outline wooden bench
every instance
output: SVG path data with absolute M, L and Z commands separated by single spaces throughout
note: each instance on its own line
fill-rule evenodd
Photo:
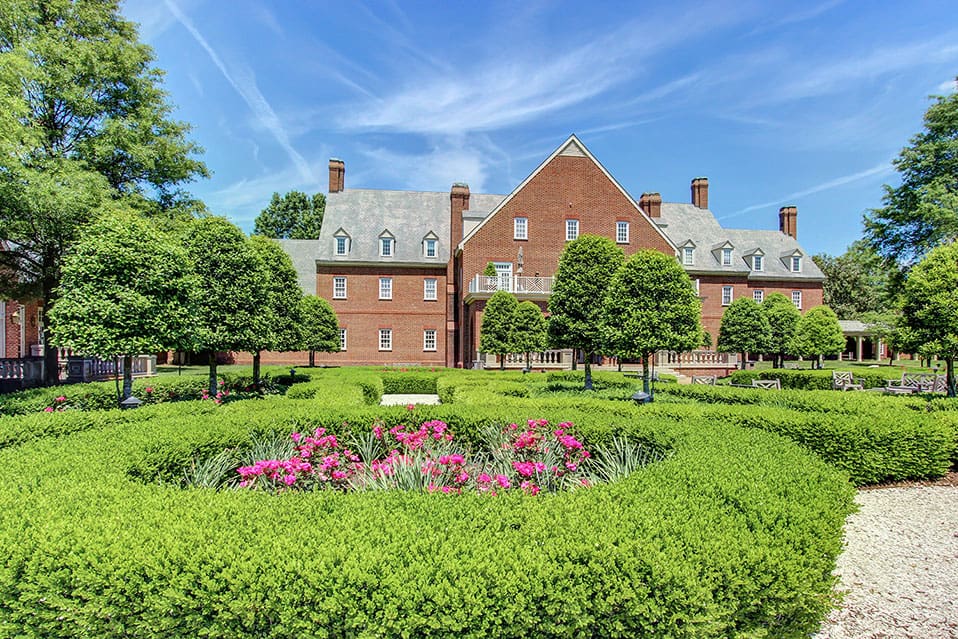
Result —
M 852 372 L 848 371 L 833 371 L 833 389 L 845 391 L 852 390 L 863 391 L 863 385 L 856 382 Z
M 713 386 L 716 385 L 716 376 L 712 375 L 704 375 L 700 376 L 694 375 L 691 378 L 691 385 L 709 385 Z
M 767 390 L 781 390 L 781 383 L 779 379 L 757 379 L 752 381 L 752 387 L 761 388 Z
M 899 380 L 888 380 L 882 390 L 887 393 L 900 394 L 910 394 L 922 392 L 936 392 L 935 388 L 939 388 L 945 389 L 946 383 L 938 381 L 939 375 L 924 373 L 912 373 L 904 372 Z

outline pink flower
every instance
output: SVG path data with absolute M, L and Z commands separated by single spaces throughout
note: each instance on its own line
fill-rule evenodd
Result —
M 61 395 L 55 398 L 55 401 L 61 403 L 66 401 L 67 399 L 66 397 Z
M 372 430 L 374 435 L 377 440 L 381 440 L 383 436 L 383 432 L 381 427 L 379 425 L 375 425 Z
M 415 409 L 415 405 L 413 404 L 408 404 L 405 408 L 409 411 L 414 411 Z
M 153 392 L 153 388 L 151 387 L 147 387 L 146 386 L 145 391 L 147 394 L 151 394 Z
M 288 474 L 283 477 L 283 481 L 287 486 L 291 486 L 296 480 L 296 476 L 293 474 Z
M 511 483 L 508 477 L 498 473 L 495 477 L 496 482 L 498 483 L 501 488 L 507 489 L 511 487 Z
M 534 483 L 527 481 L 521 483 L 520 488 L 525 491 L 534 496 L 540 492 L 541 488 Z
M 49 406 L 44 409 L 45 412 L 54 412 L 54 408 Z

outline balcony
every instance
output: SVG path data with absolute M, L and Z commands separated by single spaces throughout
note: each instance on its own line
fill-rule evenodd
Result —
M 538 299 L 543 300 L 549 298 L 554 278 L 537 276 L 532 277 L 504 275 L 500 276 L 492 276 L 476 275 L 469 283 L 468 290 L 464 300 L 467 304 L 474 299 L 488 299 L 494 293 L 500 290 L 505 290 L 514 294 L 520 299 Z

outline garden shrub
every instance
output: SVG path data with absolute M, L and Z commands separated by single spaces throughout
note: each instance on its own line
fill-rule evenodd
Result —
M 382 375 L 383 394 L 435 394 L 437 391 L 437 379 L 438 375 L 409 372 L 403 372 L 399 373 L 387 373 Z
M 735 371 L 731 376 L 731 383 L 749 385 L 755 379 L 779 379 L 783 388 L 805 390 L 832 390 L 833 370 L 775 369 L 758 371 Z M 900 375 L 889 371 L 869 370 L 859 368 L 852 371 L 857 384 L 858 382 L 866 389 L 884 387 L 889 379 L 896 378 L 900 379 Z
M 595 389 L 620 388 L 633 388 L 636 384 L 641 382 L 633 378 L 627 378 L 621 373 L 605 371 L 592 371 L 593 385 Z M 553 371 L 546 374 L 546 380 L 550 383 L 575 383 L 583 388 L 585 379 L 584 375 L 584 371 Z
M 0 634 L 64 637 L 292 637 L 296 636 L 539 637 L 600 636 L 686 637 L 809 636 L 832 604 L 834 559 L 841 550 L 841 527 L 852 506 L 852 491 L 843 475 L 789 441 L 761 430 L 739 428 L 681 406 L 641 407 L 611 402 L 612 413 L 594 409 L 605 402 L 508 399 L 497 404 L 406 408 L 361 407 L 315 411 L 314 401 L 275 397 L 245 403 L 153 406 L 115 414 L 125 419 L 59 438 L 40 438 L 0 451 L 0 550 L 6 559 L 0 571 Z M 573 421 L 584 442 L 608 442 L 620 435 L 672 449 L 672 456 L 614 483 L 547 497 L 325 492 L 275 495 L 241 491 L 182 490 L 168 483 L 193 454 L 247 441 L 251 434 L 330 423 L 367 428 L 375 416 L 390 424 L 442 417 L 460 437 L 476 436 L 485 422 L 532 418 Z

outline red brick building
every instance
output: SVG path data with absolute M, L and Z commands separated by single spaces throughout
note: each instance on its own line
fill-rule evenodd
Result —
M 823 275 L 797 243 L 797 209 L 786 206 L 779 211 L 780 231 L 723 229 L 708 208 L 708 179 L 693 179 L 690 203 L 664 203 L 658 193 L 646 193 L 636 202 L 574 135 L 570 137 L 509 195 L 473 194 L 465 184 L 455 184 L 448 193 L 345 189 L 345 162 L 331 159 L 329 192 L 321 237 L 317 240 L 289 240 L 281 242 L 299 271 L 301 287 L 330 301 L 340 320 L 342 348 L 338 353 L 318 355 L 319 361 L 338 364 L 408 364 L 471 367 L 478 361 L 479 334 L 485 301 L 501 287 L 546 309 L 552 281 L 564 245 L 584 233 L 609 236 L 628 254 L 649 248 L 675 255 L 691 277 L 703 302 L 702 324 L 715 339 L 723 310 L 734 299 L 749 295 L 760 301 L 771 292 L 783 292 L 802 310 L 822 303 Z M 482 275 L 490 261 L 496 267 L 496 278 Z

